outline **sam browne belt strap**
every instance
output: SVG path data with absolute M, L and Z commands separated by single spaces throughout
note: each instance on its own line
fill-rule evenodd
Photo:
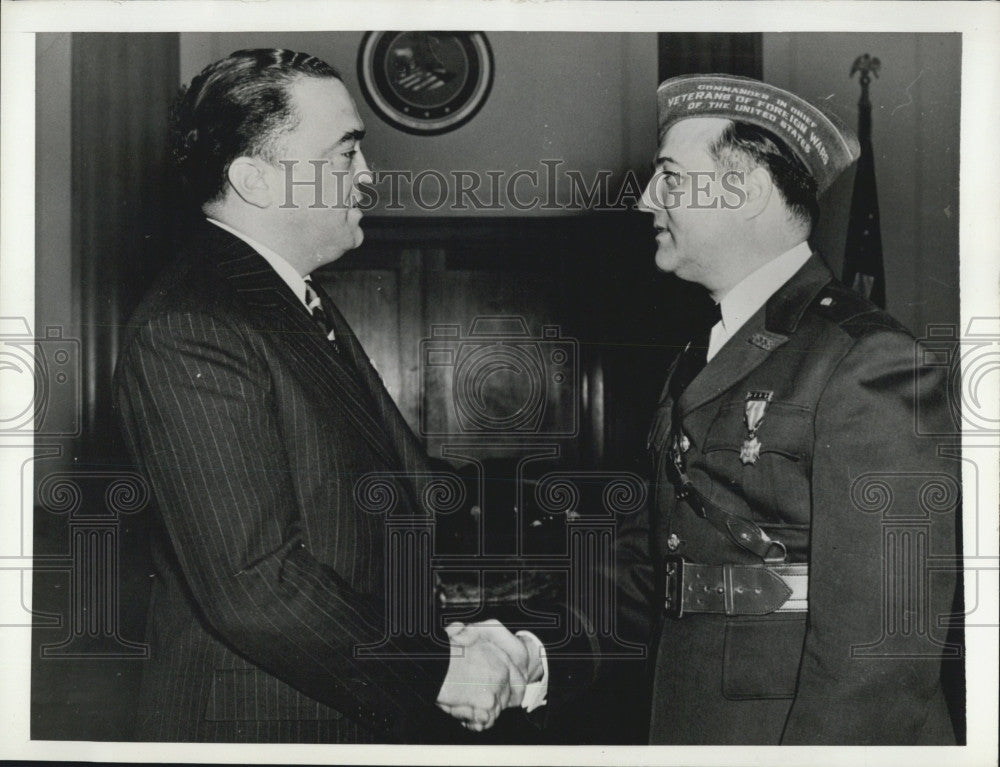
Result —
M 688 613 L 713 613 L 731 616 L 742 615 L 763 615 L 775 612 L 794 612 L 807 610 L 808 564 L 756 565 L 706 565 L 689 562 L 677 555 L 668 555 L 665 559 L 665 611 L 670 617 L 678 618 Z
M 787 555 L 787 549 L 781 541 L 773 539 L 758 525 L 753 521 L 732 513 L 713 503 L 698 490 L 685 471 L 683 457 L 682 436 L 676 431 L 673 435 L 669 458 L 666 463 L 669 477 L 674 487 L 678 501 L 686 502 L 695 514 L 704 519 L 721 532 L 737 545 L 761 558 L 768 565 L 778 564 L 784 561 Z

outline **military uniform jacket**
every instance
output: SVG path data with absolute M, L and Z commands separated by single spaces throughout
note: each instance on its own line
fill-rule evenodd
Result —
M 650 738 L 653 743 L 765 744 L 872 744 L 947 743 L 954 737 L 940 683 L 941 659 L 958 651 L 943 645 L 935 619 L 951 611 L 956 581 L 954 568 L 927 572 L 926 557 L 947 561 L 955 552 L 958 460 L 939 456 L 937 439 L 917 436 L 917 411 L 925 424 L 940 427 L 948 418 L 944 375 L 936 368 L 915 369 L 915 341 L 889 316 L 837 283 L 816 254 L 732 337 L 674 403 L 665 389 L 648 438 L 655 471 L 650 514 L 635 516 L 621 531 L 618 553 L 620 628 L 625 636 L 645 640 L 655 660 Z M 677 618 L 664 615 L 663 560 L 671 551 L 695 563 L 761 565 L 762 559 L 738 545 L 733 534 L 703 518 L 677 495 L 669 468 L 673 435 L 683 436 L 685 471 L 702 496 L 737 519 L 751 520 L 787 549 L 786 563 L 809 563 L 808 611 L 758 615 L 690 614 Z M 757 433 L 761 452 L 753 463 L 741 461 L 741 449 L 748 436 L 746 404 L 748 392 L 771 394 Z

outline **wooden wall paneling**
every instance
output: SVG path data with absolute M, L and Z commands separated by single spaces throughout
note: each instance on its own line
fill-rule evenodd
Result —
M 564 459 L 573 463 L 579 458 L 579 446 L 575 434 L 548 438 L 549 427 L 579 422 L 572 409 L 580 410 L 579 375 L 568 368 L 561 381 L 556 381 L 552 357 L 562 346 L 568 351 L 567 362 L 579 361 L 579 345 L 568 337 L 567 326 L 572 324 L 571 310 L 565 306 L 562 280 L 548 272 L 528 273 L 473 268 L 446 270 L 429 287 L 427 298 L 427 325 L 458 325 L 460 335 L 453 346 L 477 353 L 482 362 L 499 359 L 491 350 L 505 345 L 518 348 L 540 363 L 542 376 L 537 382 L 545 401 L 545 411 L 538 432 L 499 428 L 494 434 L 487 429 L 476 436 L 477 441 L 497 443 L 496 456 L 507 456 L 509 451 L 498 446 L 505 441 L 555 441 L 561 445 Z M 529 381 L 535 379 L 512 370 L 497 369 L 485 382 L 482 391 L 486 397 L 484 411 L 500 417 L 512 417 L 523 408 L 531 407 L 533 394 Z M 457 416 L 452 371 L 443 377 L 444 387 L 430 388 L 425 393 L 424 407 L 443 415 L 450 435 L 461 436 L 464 428 Z M 502 317 L 508 320 L 502 325 L 492 321 L 475 329 L 484 335 L 472 335 L 474 321 L 488 317 Z M 559 337 L 542 338 L 544 327 L 559 328 Z M 527 336 L 508 335 L 519 332 L 515 323 L 521 323 L 527 331 Z M 434 444 L 450 439 L 434 437 L 430 440 Z M 520 365 L 517 350 L 511 360 Z M 562 392 L 572 392 L 576 399 L 567 398 Z
M 400 405 L 415 431 L 420 435 L 421 394 L 421 371 L 420 348 L 421 340 L 430 332 L 426 320 L 426 304 L 427 284 L 443 268 L 445 257 L 443 250 L 434 247 L 423 249 L 408 247 L 402 251 L 400 269 L 402 287 L 400 295 L 401 300 L 399 334 L 401 341 L 401 356 L 402 388 Z
M 402 387 L 402 376 L 400 367 L 401 341 L 398 329 L 400 325 L 400 273 L 396 270 L 377 269 L 330 273 L 324 276 L 324 284 L 353 329 L 373 362 L 390 394 L 398 403 Z
M 395 244 L 375 243 L 331 266 L 323 269 L 318 275 L 357 334 L 362 344 L 373 360 L 389 391 L 410 426 L 420 434 L 420 372 L 419 357 L 420 341 L 428 330 L 424 318 L 425 285 L 429 278 L 427 265 L 443 259 L 443 251 L 431 249 L 427 254 L 419 248 L 400 247 Z
M 579 435 L 558 439 L 565 465 L 577 468 L 636 468 L 644 457 L 645 432 L 664 373 L 677 347 L 678 317 L 693 300 L 688 286 L 657 272 L 652 261 L 653 244 L 646 216 L 623 215 L 521 221 L 506 219 L 423 220 L 419 219 L 366 219 L 366 244 L 324 271 L 332 283 L 341 284 L 355 272 L 390 272 L 397 275 L 398 316 L 372 314 L 354 305 L 361 297 L 348 290 L 343 309 L 363 340 L 371 338 L 373 357 L 391 353 L 379 336 L 387 334 L 398 339 L 398 388 L 389 384 L 404 414 L 419 434 L 424 423 L 437 424 L 445 434 L 423 435 L 432 455 L 439 455 L 443 444 L 466 439 L 454 416 L 450 376 L 422 374 L 421 345 L 436 324 L 455 324 L 467 335 L 474 317 L 487 314 L 523 316 L 535 338 L 544 324 L 558 325 L 563 336 L 576 340 L 580 377 L 578 381 Z M 501 438 L 478 435 L 471 440 L 494 444 L 497 460 L 510 460 L 510 451 L 498 448 Z

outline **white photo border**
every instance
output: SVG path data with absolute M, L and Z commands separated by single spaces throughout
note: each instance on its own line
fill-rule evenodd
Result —
M 34 123 L 35 33 L 82 31 L 204 31 L 434 29 L 655 32 L 659 31 L 794 32 L 958 32 L 962 34 L 960 266 L 962 328 L 974 317 L 1000 317 L 1000 221 L 997 188 L 1000 166 L 996 137 L 1000 118 L 1000 4 L 968 2 L 657 2 L 609 2 L 602 0 L 535 2 L 438 0 L 294 1 L 180 0 L 109 2 L 91 0 L 20 2 L 1 0 L 2 6 L 2 106 L 2 205 L 0 209 L 0 315 L 34 317 Z M 995 624 L 966 632 L 968 745 L 964 747 L 907 748 L 887 747 L 504 747 L 252 745 L 60 742 L 30 741 L 30 629 L 4 628 L 0 636 L 0 759 L 248 763 L 540 764 L 627 764 L 746 765 L 808 763 L 817 766 L 840 763 L 967 765 L 996 764 L 998 651 L 997 588 L 978 590 Z M 978 492 L 980 510 L 1000 509 L 997 481 L 998 446 L 966 432 L 963 448 L 976 447 L 984 467 Z M 30 493 L 24 510 L 19 486 L 5 483 L 0 511 L 0 539 L 31 541 L 31 529 L 22 530 L 21 519 L 31 520 Z M 967 557 L 1000 550 L 995 517 L 976 520 L 966 507 L 963 525 L 978 525 L 977 533 L 964 536 Z M 0 453 L 0 478 L 16 477 L 33 452 L 30 439 L 16 445 L 4 439 Z M 24 393 L 4 390 L 0 396 L 24 401 Z M 967 467 L 964 481 L 975 481 Z

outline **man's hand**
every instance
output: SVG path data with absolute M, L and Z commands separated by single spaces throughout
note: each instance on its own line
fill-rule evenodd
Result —
M 536 649 L 515 636 L 495 619 L 476 624 L 466 625 L 454 623 L 445 628 L 451 640 L 451 659 L 446 677 L 437 701 L 438 705 L 449 714 L 461 720 L 468 729 L 481 731 L 492 727 L 503 708 L 520 706 L 526 683 L 541 676 L 541 663 Z

